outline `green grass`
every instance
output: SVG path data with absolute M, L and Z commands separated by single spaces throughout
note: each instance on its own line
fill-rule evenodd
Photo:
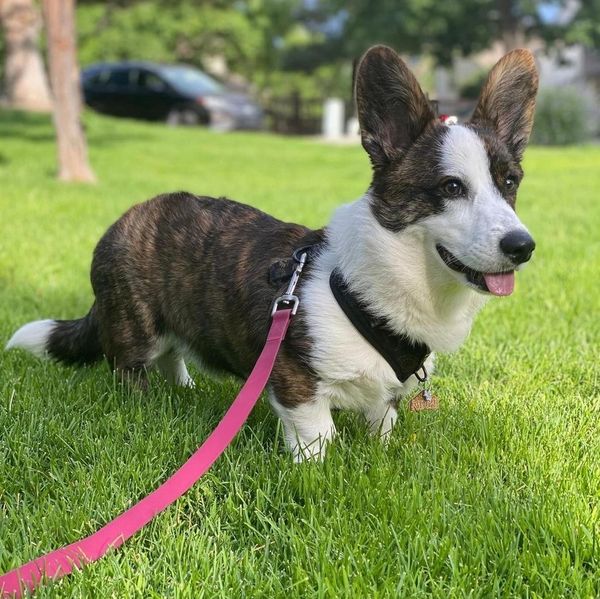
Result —
M 280 426 L 263 400 L 229 450 L 192 490 L 116 553 L 39 593 L 38 597 L 427 597 L 595 597 L 600 595 L 600 404 L 598 384 L 600 241 L 600 147 L 528 150 L 518 210 L 539 243 L 534 262 L 518 278 L 515 297 L 492 300 L 480 316 L 466 345 L 455 355 L 441 357 L 435 384 L 442 406 L 438 413 L 403 413 L 388 449 L 369 437 L 361 419 L 345 412 L 336 416 L 340 435 L 323 463 L 294 466 L 284 449 Z M 86 124 L 98 186 L 67 185 L 56 182 L 53 133 L 46 118 L 0 114 L 0 342 L 4 343 L 19 324 L 42 317 L 72 318 L 84 314 L 92 300 L 88 272 L 92 249 L 105 228 L 132 204 L 164 191 L 180 189 L 234 197 L 284 218 L 316 226 L 325 223 L 335 205 L 361 195 L 369 181 L 368 161 L 359 147 L 329 147 L 310 140 L 286 139 L 260 134 L 217 135 L 201 130 L 173 130 L 86 115 Z M 215 380 L 195 372 L 196 390 L 173 390 L 156 381 L 147 396 L 123 392 L 105 366 L 78 370 L 42 362 L 20 352 L 0 352 L 0 572 L 90 533 L 152 490 L 183 462 L 218 421 L 240 385 L 235 379 Z

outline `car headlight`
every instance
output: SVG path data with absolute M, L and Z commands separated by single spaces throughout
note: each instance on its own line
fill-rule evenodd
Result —
M 218 96 L 204 96 L 202 99 L 202 104 L 207 108 L 213 110 L 225 111 L 228 107 L 227 101 Z

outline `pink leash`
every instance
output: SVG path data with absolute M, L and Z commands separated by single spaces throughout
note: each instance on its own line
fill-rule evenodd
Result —
M 167 480 L 145 498 L 90 536 L 31 561 L 0 576 L 0 598 L 12 597 L 20 599 L 25 591 L 33 591 L 45 581 L 58 579 L 102 557 L 111 549 L 117 548 L 191 488 L 225 450 L 242 427 L 265 387 L 272 371 L 276 358 L 292 317 L 297 311 L 299 301 L 293 292 L 307 257 L 303 254 L 285 294 L 274 301 L 272 321 L 265 345 L 250 375 L 234 401 L 214 431 L 187 461 Z

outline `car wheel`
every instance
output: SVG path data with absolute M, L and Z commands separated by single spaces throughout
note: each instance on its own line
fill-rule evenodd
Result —
M 199 116 L 197 112 L 191 108 L 177 108 L 172 110 L 167 114 L 166 123 L 171 126 L 191 126 L 199 124 Z
M 211 113 L 211 118 L 209 126 L 211 130 L 222 132 L 228 132 L 233 131 L 236 127 L 236 122 L 234 117 L 226 113 Z

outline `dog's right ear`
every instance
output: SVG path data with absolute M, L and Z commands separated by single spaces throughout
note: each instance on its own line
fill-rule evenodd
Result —
M 374 46 L 367 51 L 360 61 L 357 68 L 355 90 L 362 144 L 369 155 L 374 167 L 380 167 L 393 160 L 399 158 L 435 118 L 429 103 L 413 74 L 395 51 L 385 46 Z

